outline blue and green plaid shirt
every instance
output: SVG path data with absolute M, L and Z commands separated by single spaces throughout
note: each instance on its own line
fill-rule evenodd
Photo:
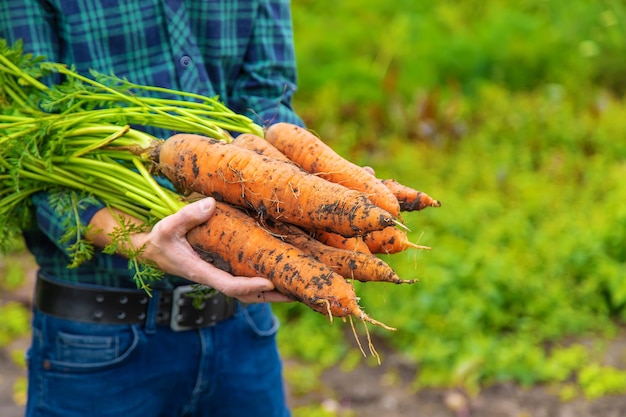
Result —
M 296 88 L 296 73 L 290 5 L 288 0 L 1 0 L 0 5 L 0 35 L 10 43 L 23 39 L 25 51 L 44 56 L 49 60 L 74 65 L 79 72 L 86 73 L 91 69 L 124 77 L 133 82 L 216 96 L 234 111 L 247 115 L 260 124 L 266 125 L 281 121 L 303 124 L 291 107 L 291 100 Z M 38 229 L 25 234 L 26 241 L 44 273 L 65 280 L 115 286 L 132 286 L 131 273 L 124 258 L 99 253 L 89 262 L 75 269 L 67 269 L 69 259 L 63 247 L 57 244 L 63 232 L 61 217 L 51 209 L 44 194 L 35 199 Z M 87 206 L 81 215 L 86 224 L 100 206 Z

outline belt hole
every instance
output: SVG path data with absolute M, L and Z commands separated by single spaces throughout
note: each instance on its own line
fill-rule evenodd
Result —
M 219 303 L 219 299 L 216 297 L 214 297 L 213 300 L 213 304 L 217 304 Z
M 104 302 L 104 295 L 100 294 L 97 294 L 95 298 L 98 303 L 100 303 Z
M 123 305 L 128 303 L 128 297 L 124 296 L 122 296 L 121 298 L 120 296 L 119 303 Z
M 203 317 L 198 317 L 195 321 L 196 324 L 199 325 L 203 323 L 204 319 Z
M 92 316 L 93 316 L 94 319 L 98 320 L 102 318 L 103 316 L 103 312 L 98 310 L 94 312 Z
M 204 302 L 202 302 L 198 307 L 198 309 L 204 309 L 206 307 L 206 303 Z
M 147 297 L 143 297 L 139 300 L 140 304 L 144 305 L 148 302 L 148 298 Z
M 211 316 L 211 321 L 216 321 L 217 317 L 218 316 L 214 314 L 212 315 Z
M 177 301 L 178 306 L 184 306 L 185 304 L 186 303 L 184 298 L 179 298 Z
M 136 317 L 140 320 L 144 320 L 146 318 L 146 314 L 145 313 L 141 313 Z
M 122 312 L 120 312 L 119 314 L 118 312 L 117 318 L 121 320 L 122 320 L 126 317 L 126 313 Z

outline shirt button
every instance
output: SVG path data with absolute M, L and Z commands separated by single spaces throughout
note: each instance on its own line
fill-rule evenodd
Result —
M 179 61 L 180 65 L 184 67 L 188 67 L 192 62 L 192 60 L 190 56 L 185 55 L 181 57 Z

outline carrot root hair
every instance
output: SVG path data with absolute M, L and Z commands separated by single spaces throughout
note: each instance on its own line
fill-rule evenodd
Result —
M 368 347 L 370 351 L 371 354 L 377 359 L 378 365 L 381 365 L 381 361 L 379 353 L 378 353 L 373 344 L 371 337 L 366 321 L 362 321 L 365 329 L 366 336 L 368 341 Z
M 367 357 L 359 338 L 354 323 L 352 316 L 348 316 L 350 324 L 355 340 L 360 351 L 364 357 Z
M 333 321 L 333 316 L 331 310 L 331 305 L 329 300 L 325 299 L 321 299 L 317 301 L 316 304 L 322 305 L 326 307 L 327 312 L 330 323 L 334 322 Z
M 380 355 L 376 349 L 373 343 L 369 329 L 367 325 L 367 322 L 380 326 L 388 330 L 397 330 L 377 321 L 372 319 L 368 316 L 364 314 L 359 318 L 363 324 L 370 354 L 376 358 L 378 365 L 381 365 L 381 360 Z M 362 345 L 356 329 L 352 315 L 347 318 L 349 318 L 351 329 L 358 347 L 363 356 L 368 357 Z
M 398 329 L 389 326 L 379 321 L 372 318 L 364 313 L 362 314 L 364 315 L 359 318 L 364 322 L 368 322 L 375 325 L 383 328 L 390 331 L 395 331 Z

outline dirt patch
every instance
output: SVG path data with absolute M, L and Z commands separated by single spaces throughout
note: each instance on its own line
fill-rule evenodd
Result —
M 563 402 L 546 387 L 536 387 L 525 389 L 513 384 L 501 384 L 486 388 L 477 396 L 471 398 L 461 391 L 453 390 L 423 390 L 416 392 L 411 388 L 409 375 L 414 375 L 413 371 L 392 355 L 379 367 L 360 366 L 348 373 L 336 368 L 326 371 L 322 376 L 323 385 L 327 388 L 324 395 L 299 399 L 292 399 L 294 405 L 303 405 L 311 402 L 325 405 L 328 409 L 336 411 L 338 416 L 378 417 L 470 417 L 474 416 L 487 417 L 618 417 L 626 415 L 626 396 L 607 397 L 594 401 L 578 400 Z M 389 373 L 402 376 L 397 380 L 388 377 Z
M 592 401 L 580 398 L 564 403 L 550 387 L 537 386 L 530 388 L 524 388 L 512 383 L 500 384 L 484 388 L 478 395 L 470 396 L 463 391 L 451 389 L 425 389 L 417 391 L 412 388 L 412 382 L 418 370 L 413 363 L 384 347 L 383 341 L 376 341 L 378 351 L 385 352 L 381 366 L 360 365 L 347 373 L 336 366 L 324 372 L 321 377 L 322 391 L 299 397 L 291 396 L 291 402 L 294 407 L 310 404 L 320 404 L 340 417 L 494 417 L 617 417 L 626 416 L 626 396 L 609 396 Z M 607 346 L 605 364 L 624 369 L 626 365 L 626 330 Z M 286 366 L 294 365 L 286 362 Z

